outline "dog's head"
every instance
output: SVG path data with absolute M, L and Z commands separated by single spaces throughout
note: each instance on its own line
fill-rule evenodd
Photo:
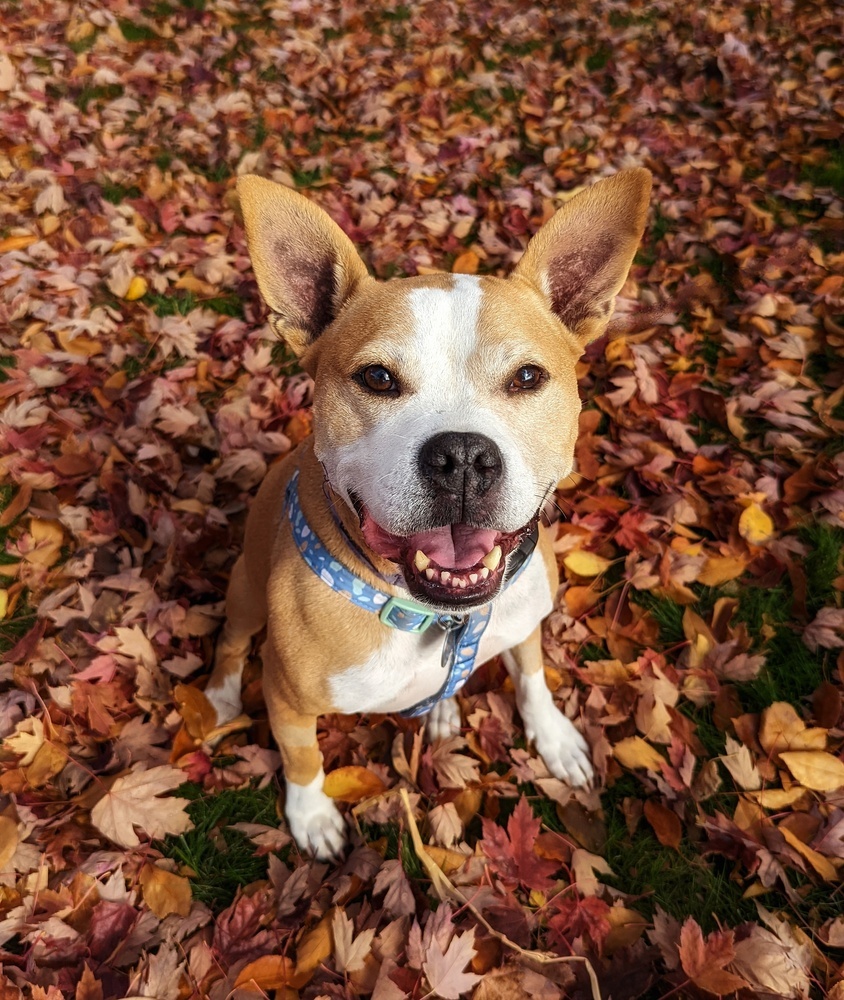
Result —
M 508 278 L 440 274 L 379 282 L 370 277 L 351 242 L 327 214 L 300 195 L 255 175 L 241 177 L 238 186 L 252 264 L 272 322 L 314 378 L 314 447 L 333 489 L 359 516 L 363 538 L 374 552 L 400 565 L 412 595 L 442 610 L 466 609 L 488 601 L 501 588 L 508 556 L 531 529 L 554 486 L 571 471 L 580 406 L 574 367 L 586 343 L 603 333 L 643 232 L 651 183 L 648 171 L 636 168 L 599 182 L 567 202 L 531 240 L 519 264 Z

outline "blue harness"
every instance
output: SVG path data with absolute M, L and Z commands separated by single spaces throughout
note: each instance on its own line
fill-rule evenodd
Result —
M 445 631 L 442 661 L 446 674 L 445 681 L 438 692 L 399 714 L 408 717 L 424 716 L 440 700 L 452 697 L 465 683 L 473 671 L 480 642 L 490 619 L 491 605 L 487 604 L 464 615 L 436 614 L 409 600 L 391 596 L 367 584 L 334 558 L 308 524 L 298 501 L 298 469 L 288 484 L 285 495 L 285 508 L 297 548 L 304 561 L 326 585 L 359 607 L 376 614 L 385 626 L 412 633 L 424 633 L 433 623 Z M 521 555 L 521 561 L 514 567 L 505 582 L 508 587 L 527 565 L 537 540 L 537 529 L 533 529 L 513 556 Z

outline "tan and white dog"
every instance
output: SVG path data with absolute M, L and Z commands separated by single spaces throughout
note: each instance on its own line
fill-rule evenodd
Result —
M 604 331 L 644 230 L 651 180 L 646 169 L 632 169 L 603 180 L 569 200 L 537 233 L 509 278 L 438 274 L 379 282 L 370 277 L 350 241 L 328 215 L 297 193 L 257 176 L 240 177 L 238 189 L 254 271 L 275 331 L 285 339 L 314 379 L 314 435 L 269 471 L 249 512 L 243 554 L 234 566 L 227 595 L 227 618 L 206 692 L 222 723 L 240 713 L 241 674 L 254 634 L 268 626 L 263 652 L 263 687 L 269 718 L 284 764 L 287 818 L 296 843 L 323 859 L 337 854 L 345 844 L 344 819 L 323 789 L 324 772 L 317 740 L 317 717 L 324 713 L 392 713 L 430 704 L 428 735 L 434 739 L 460 731 L 457 699 L 438 700 L 455 654 L 444 655 L 450 631 L 468 616 L 484 616 L 484 630 L 465 671 L 500 654 L 512 679 L 526 733 L 554 776 L 579 786 L 593 776 L 587 744 L 555 704 L 544 680 L 540 629 L 559 584 L 551 538 L 542 531 L 536 553 L 526 557 L 541 507 L 572 468 L 580 405 L 574 368 L 585 345 Z M 424 630 L 394 627 L 305 560 L 310 540 L 358 590 L 431 624 Z M 298 495 L 299 536 L 289 507 L 292 485 Z

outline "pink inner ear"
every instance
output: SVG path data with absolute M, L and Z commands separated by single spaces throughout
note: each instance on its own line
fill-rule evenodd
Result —
M 291 246 L 275 239 L 273 259 L 284 287 L 289 311 L 286 318 L 309 334 L 309 342 L 313 342 L 335 318 L 335 304 L 337 285 L 335 261 L 327 255 L 320 258 L 308 258 L 299 253 L 297 245 Z
M 614 282 L 605 280 L 604 273 L 618 250 L 618 242 L 609 233 L 602 233 L 592 238 L 580 248 L 564 250 L 550 259 L 546 273 L 549 289 L 552 310 L 570 329 L 575 330 L 587 317 L 607 315 L 614 288 Z

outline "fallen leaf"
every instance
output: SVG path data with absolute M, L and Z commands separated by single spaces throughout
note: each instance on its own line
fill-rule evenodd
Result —
M 364 799 L 381 794 L 386 788 L 384 782 L 373 772 L 364 767 L 358 766 L 347 766 L 334 769 L 326 775 L 323 787 L 324 793 L 335 800 L 351 803 L 357 803 Z
M 797 751 L 780 753 L 780 758 L 801 785 L 814 791 L 827 792 L 835 791 L 844 786 L 844 762 L 827 752 L 814 750 L 812 751 Z
M 610 560 L 591 552 L 575 549 L 565 555 L 562 563 L 575 575 L 583 577 L 592 577 L 605 573 L 611 564 Z
M 131 848 L 139 846 L 140 841 L 134 830 L 135 825 L 151 838 L 159 838 L 169 834 L 177 835 L 192 829 L 193 825 L 184 807 L 190 802 L 185 798 L 161 797 L 184 782 L 183 772 L 168 766 L 160 766 L 146 770 L 139 768 L 119 777 L 91 811 L 91 822 L 101 833 L 122 847 Z
M 660 772 L 665 760 L 657 750 L 640 737 L 632 736 L 620 740 L 613 748 L 613 755 L 623 766 L 632 769 L 643 768 L 654 771 Z
M 475 986 L 483 977 L 464 970 L 471 963 L 474 953 L 474 943 L 475 929 L 454 936 L 447 949 L 443 951 L 435 938 L 430 941 L 426 950 L 422 968 L 435 995 L 448 1000 L 456 1000 Z
M 185 917 L 191 911 L 192 893 L 189 880 L 156 865 L 146 864 L 141 870 L 140 881 L 145 902 L 156 916 L 162 919 L 172 913 Z

